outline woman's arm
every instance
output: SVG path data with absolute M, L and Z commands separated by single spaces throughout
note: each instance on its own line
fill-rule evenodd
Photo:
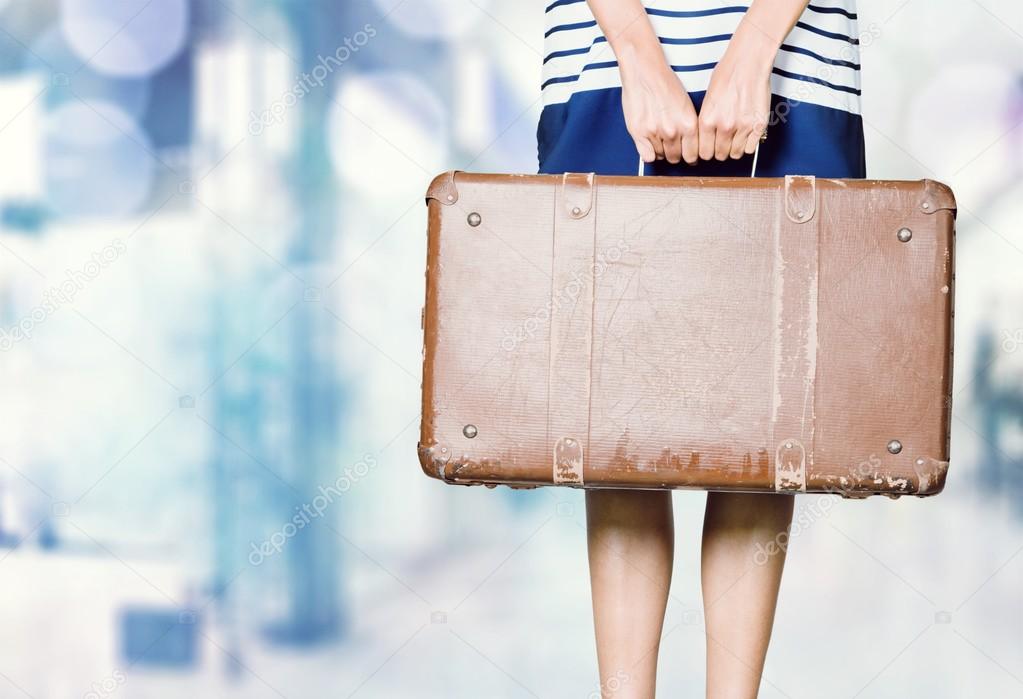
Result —
M 694 164 L 699 154 L 697 114 L 687 92 L 667 62 L 661 45 L 651 25 L 641 0 L 586 0 L 617 58 L 623 89 L 623 109 L 626 125 L 643 160 L 647 162 L 662 158 L 677 164 L 681 159 Z
M 808 4 L 808 0 L 754 0 L 731 39 L 723 57 L 714 70 L 699 117 L 699 158 L 708 159 L 740 158 L 745 153 L 753 153 L 760 137 L 767 125 L 770 111 L 770 77 L 777 51 Z

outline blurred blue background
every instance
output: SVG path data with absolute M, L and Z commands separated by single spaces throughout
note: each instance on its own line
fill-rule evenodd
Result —
M 447 487 L 422 475 L 414 452 L 418 428 L 426 183 L 443 169 L 535 172 L 543 4 L 512 0 L 0 0 L 0 697 L 591 697 L 598 691 L 589 602 L 582 494 L 562 488 L 525 492 Z M 1016 0 L 860 2 L 865 120 L 871 178 L 944 180 L 956 189 L 959 205 L 953 460 L 946 492 L 934 500 L 837 502 L 793 537 L 762 697 L 1013 697 L 1023 695 L 1023 202 L 1023 6 Z M 678 493 L 676 568 L 661 654 L 660 689 L 665 697 L 702 694 L 704 638 L 697 568 L 703 494 Z

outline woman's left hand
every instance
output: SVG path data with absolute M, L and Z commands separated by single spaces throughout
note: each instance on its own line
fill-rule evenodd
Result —
M 753 153 L 768 123 L 771 99 L 770 78 L 777 46 L 764 32 L 744 19 L 731 39 L 723 57 L 715 68 L 698 117 L 699 143 L 699 157 L 704 160 L 715 158 L 720 161 Z

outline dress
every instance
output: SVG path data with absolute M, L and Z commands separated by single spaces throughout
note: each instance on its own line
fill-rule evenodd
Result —
M 778 52 L 771 77 L 772 107 L 767 141 L 761 145 L 756 175 L 773 177 L 796 174 L 857 179 L 865 176 L 863 126 L 860 114 L 860 77 L 859 46 L 876 38 L 870 31 L 860 34 L 854 0 L 812 0 Z M 640 158 L 626 129 L 621 104 L 621 81 L 615 56 L 584 0 L 547 0 L 542 85 L 543 106 L 537 130 L 540 173 L 584 172 L 635 175 Z M 732 1 L 725 5 L 707 0 L 644 0 L 645 9 L 669 62 L 699 110 L 713 70 L 750 2 Z M 739 160 L 701 161 L 695 166 L 658 161 L 646 167 L 645 174 L 703 176 L 750 175 L 752 155 Z

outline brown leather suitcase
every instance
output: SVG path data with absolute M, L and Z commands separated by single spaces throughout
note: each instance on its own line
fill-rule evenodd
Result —
M 450 483 L 788 492 L 833 492 L 848 496 L 937 494 L 944 486 L 949 456 L 955 198 L 941 183 L 814 179 L 662 178 L 447 173 L 437 176 L 427 191 L 429 218 L 424 335 L 423 406 L 419 455 L 425 473 Z

